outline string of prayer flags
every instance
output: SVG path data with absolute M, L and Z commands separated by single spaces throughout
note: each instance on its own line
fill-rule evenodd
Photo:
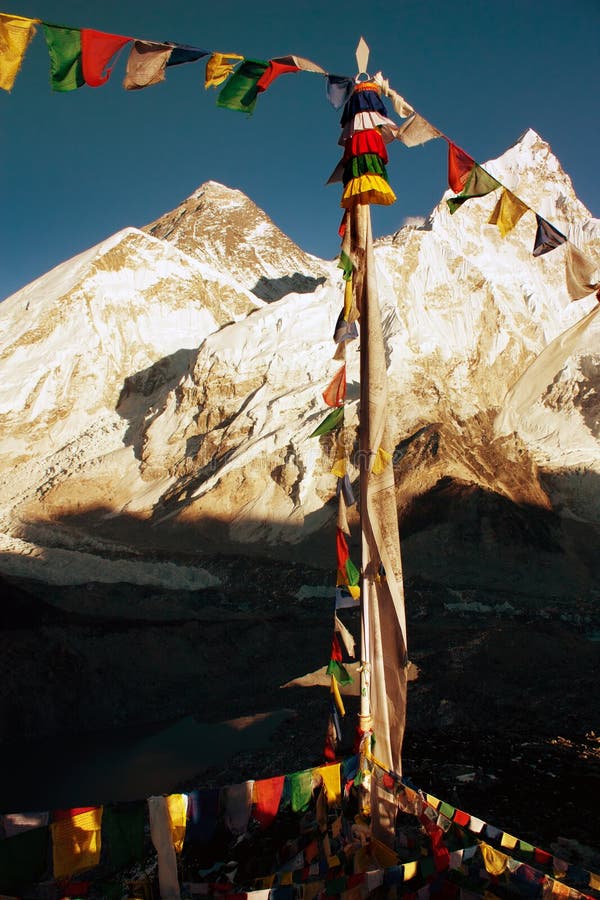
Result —
M 378 71 L 373 78 L 374 82 L 378 84 L 385 96 L 391 100 L 395 112 L 402 118 L 406 118 L 415 113 L 414 109 L 403 97 L 390 87 L 389 81 L 383 77 L 382 73 Z
M 538 257 L 558 247 L 566 241 L 566 237 L 538 214 L 536 213 L 537 228 L 535 238 L 533 252 L 533 256 Z
M 245 58 L 239 54 L 214 52 L 210 57 L 206 64 L 205 81 L 205 88 L 216 87 L 223 83 L 230 75 L 233 72 L 235 63 L 229 61 L 240 61 Z
M 505 187 L 502 192 L 490 217 L 489 224 L 496 224 L 503 238 L 513 229 L 520 219 L 528 210 L 528 206 Z
M 264 828 L 268 827 L 272 823 L 276 816 L 279 808 L 284 786 L 285 776 L 279 776 L 271 778 L 255 781 L 253 788 L 253 799 L 254 807 L 253 816 L 260 826 Z
M 346 397 L 347 386 L 346 379 L 346 365 L 344 364 L 331 381 L 325 390 L 322 395 L 325 402 L 328 406 L 335 407 L 339 407 L 343 405 Z
M 81 29 L 82 71 L 85 83 L 92 87 L 99 87 L 107 82 L 112 72 L 109 63 L 122 47 L 132 40 L 131 38 L 88 29 Z
M 81 40 L 81 30 L 51 25 L 42 23 L 45 38 L 50 58 L 50 76 L 52 90 L 62 92 L 74 90 L 82 86 L 85 82 L 82 65 Z
M 472 198 L 484 196 L 500 187 L 500 182 L 492 176 L 476 163 L 468 177 L 462 192 L 457 196 L 448 199 L 447 202 L 451 215 L 467 200 Z
M 53 853 L 53 874 L 56 879 L 68 878 L 77 872 L 95 867 L 99 864 L 101 847 L 101 837 L 102 807 L 89 807 L 55 811 L 51 826 Z
M 336 429 L 343 423 L 344 415 L 344 406 L 340 406 L 330 412 L 320 424 L 309 436 L 311 438 L 325 435 Z
M 455 193 L 459 194 L 463 189 L 472 170 L 475 165 L 475 160 L 464 151 L 448 140 L 448 182 L 449 186 Z
M 227 79 L 217 98 L 217 103 L 219 107 L 251 114 L 254 110 L 259 91 L 258 83 L 268 66 L 268 62 L 250 59 L 244 59 L 241 65 Z
M 166 67 L 173 48 L 167 44 L 136 40 L 131 49 L 127 64 L 125 76 L 123 83 L 124 88 L 128 90 L 138 90 L 164 81 L 166 76 Z
M 0 88 L 6 91 L 11 91 L 28 47 L 35 34 L 35 26 L 40 20 L 7 14 L 0 14 Z

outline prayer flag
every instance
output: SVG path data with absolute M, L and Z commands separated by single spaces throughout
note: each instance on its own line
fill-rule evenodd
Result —
M 348 100 L 354 88 L 354 83 L 353 79 L 343 76 L 331 75 L 327 75 L 326 84 L 327 97 L 335 109 L 341 108 Z
M 151 838 L 157 853 L 158 863 L 159 896 L 176 898 L 180 897 L 177 862 L 173 841 L 170 818 L 166 798 L 162 796 L 152 796 L 147 799 Z
M 209 841 L 213 836 L 217 823 L 220 792 L 220 788 L 213 788 L 200 791 L 196 789 L 190 793 L 188 800 L 188 820 L 186 832 L 189 840 L 196 843 L 204 843 Z
M 270 60 L 265 70 L 257 82 L 257 90 L 262 93 L 282 74 L 298 72 L 299 68 L 294 64 L 289 64 L 278 62 L 274 60 Z
M 337 610 L 346 608 L 355 609 L 357 608 L 357 601 L 360 595 L 355 597 L 350 591 L 350 587 L 343 585 L 338 585 L 336 588 L 336 592 L 335 609 Z
M 274 820 L 278 812 L 284 785 L 285 776 L 274 777 L 254 782 L 253 795 L 254 809 L 253 816 L 256 821 L 264 828 L 268 827 Z
M 223 810 L 223 817 L 225 825 L 232 835 L 238 836 L 246 832 L 251 813 L 254 781 L 250 780 L 240 784 L 224 787 L 221 792 L 221 802 Z
M 128 59 L 125 77 L 123 83 L 124 88 L 128 90 L 137 90 L 165 81 L 166 66 L 173 49 L 172 45 L 135 40 Z
M 62 92 L 73 90 L 82 86 L 85 82 L 82 69 L 81 50 L 81 30 L 49 25 L 42 23 L 46 42 L 49 53 L 51 70 L 50 74 L 52 90 Z
M 108 806 L 104 808 L 102 823 L 103 842 L 107 847 L 111 864 L 117 869 L 142 860 L 144 855 L 144 837 L 145 803 L 140 802 L 124 805 Z
M 449 141 L 448 144 L 448 181 L 450 188 L 458 194 L 462 191 L 476 162 L 464 151 Z
M 308 59 L 294 55 L 289 55 L 275 58 L 271 61 L 287 65 L 294 65 L 301 70 L 326 75 L 327 73 L 322 67 Z
M 53 853 L 53 874 L 55 879 L 68 878 L 77 872 L 97 866 L 100 860 L 101 838 L 102 807 L 94 807 L 81 812 L 77 810 L 59 811 L 50 827 L 52 835 Z
M 533 255 L 538 257 L 558 247 L 566 241 L 566 237 L 549 223 L 536 213 L 537 228 L 534 242 Z
M 354 118 L 355 114 L 365 111 L 370 111 L 377 112 L 387 117 L 387 110 L 380 96 L 378 87 L 376 90 L 370 89 L 367 90 L 363 89 L 357 90 L 355 89 L 346 102 L 340 121 L 342 127 Z
M 7 91 L 11 91 L 28 47 L 35 33 L 35 25 L 40 20 L 7 14 L 0 14 L 0 88 Z
M 421 116 L 415 113 L 404 123 L 400 126 L 395 126 L 393 131 L 385 124 L 382 129 L 382 135 L 384 140 L 389 140 L 396 138 L 409 147 L 417 146 L 442 136 L 440 131 L 433 126 Z M 388 129 L 391 137 L 387 138 Z
M 187 817 L 187 795 L 183 794 L 173 794 L 166 797 L 166 803 L 169 816 L 173 846 L 176 853 L 181 853 L 185 837 Z
M 512 230 L 524 214 L 528 209 L 526 204 L 505 188 L 501 194 L 493 211 L 489 220 L 489 224 L 496 224 L 503 238 Z
M 250 59 L 245 59 L 234 73 L 230 75 L 217 97 L 217 103 L 219 107 L 251 114 L 255 108 L 258 92 L 257 83 L 268 67 L 268 62 Z
M 205 87 L 207 89 L 212 86 L 216 87 L 226 80 L 233 71 L 235 63 L 229 62 L 229 60 L 242 60 L 245 58 L 237 54 L 226 53 L 226 54 L 217 52 L 212 54 L 206 64 Z
M 336 633 L 334 632 L 332 640 L 332 646 L 331 648 L 330 659 L 336 662 L 341 663 L 343 658 L 340 644 Z
M 339 527 L 336 531 L 336 542 L 337 564 L 337 569 L 344 569 L 347 561 L 349 558 L 349 551 L 344 533 Z
M 345 534 L 349 536 L 351 534 L 348 522 L 346 505 L 345 500 L 343 495 L 338 495 L 338 504 L 337 527 L 339 529 Z M 338 479 L 338 481 L 342 479 Z
M 357 131 L 345 143 L 344 162 L 354 157 L 364 154 L 375 154 L 380 157 L 383 163 L 388 163 L 388 155 L 386 146 L 380 133 L 374 129 L 369 130 Z
M 345 187 L 341 202 L 342 207 L 348 209 L 353 207 L 356 203 L 367 204 L 390 205 L 396 201 L 396 196 L 385 179 L 377 175 L 366 174 L 350 180 Z
M 343 686 L 351 684 L 353 680 L 344 666 L 338 661 L 331 659 L 327 668 L 326 673 L 335 677 L 339 684 Z
M 350 558 L 346 562 L 345 568 L 347 579 L 347 585 L 352 586 L 358 586 L 360 581 L 360 572 L 354 564 Z
M 467 200 L 476 197 L 481 197 L 495 190 L 501 186 L 499 182 L 476 163 L 461 194 L 455 197 L 447 199 L 447 203 L 452 215 Z
M 339 635 L 349 656 L 354 658 L 355 654 L 355 641 L 351 633 L 337 616 L 338 615 L 334 615 L 334 628 Z
M 569 242 L 567 245 L 565 258 L 566 270 L 566 285 L 568 293 L 572 300 L 577 300 L 582 299 L 597 290 L 599 286 L 598 282 L 592 282 L 592 276 L 597 267 L 594 263 L 589 260 L 579 249 Z
M 331 381 L 325 390 L 322 395 L 325 402 L 328 406 L 337 407 L 343 405 L 346 395 L 347 384 L 346 383 L 346 365 L 344 364 Z
M 401 118 L 405 118 L 415 113 L 413 107 L 400 95 L 390 87 L 388 80 L 384 78 L 380 71 L 374 77 L 374 81 L 380 86 L 385 96 L 391 100 L 395 111 Z
M 115 54 L 127 43 L 132 39 L 128 37 L 115 35 L 89 29 L 82 29 L 81 34 L 82 69 L 84 79 L 86 84 L 92 87 L 97 87 L 106 83 L 113 71 L 107 66 Z
M 313 775 L 321 778 L 325 791 L 329 805 L 338 804 L 341 802 L 341 765 L 338 763 L 334 765 L 322 766 L 312 771 Z
M 171 67 L 183 64 L 197 61 L 210 55 L 210 51 L 205 50 L 186 45 L 172 44 L 166 41 L 165 44 L 173 47 L 172 51 L 167 61 L 166 66 Z
M 327 415 L 325 419 L 321 423 L 309 436 L 310 438 L 324 435 L 329 433 L 341 425 L 344 418 L 344 406 L 340 406 Z
M 358 336 L 358 329 L 355 320 L 351 321 L 347 321 L 344 317 L 344 310 L 340 314 L 336 323 L 334 334 L 334 342 L 340 344 L 344 342 L 356 339 Z
M 372 471 L 374 475 L 381 475 L 393 457 L 389 452 L 380 447 L 377 452 L 373 461 L 371 472 Z
M 343 478 L 346 473 L 346 466 L 347 462 L 345 456 L 339 456 L 335 461 L 333 467 L 332 465 L 331 474 L 335 475 L 338 478 Z
M 346 252 L 342 249 L 339 259 L 338 263 L 338 267 L 344 271 L 342 276 L 344 280 L 348 280 L 352 277 L 353 267 L 354 269 L 353 263 L 351 259 Z
M 367 153 L 352 157 L 346 162 L 343 173 L 343 183 L 347 184 L 352 178 L 356 178 L 369 173 L 382 176 L 387 182 L 388 178 L 386 168 L 381 158 L 377 154 L 371 153 Z
M 24 883 L 35 883 L 43 878 L 47 865 L 49 831 L 48 827 L 40 827 L 26 830 L 9 838 L 0 840 L 0 866 L 1 890 L 19 892 L 20 897 Z
M 345 716 L 345 708 L 339 689 L 337 680 L 332 676 L 330 676 L 330 683 L 331 681 L 330 689 L 336 709 L 339 715 Z
M 504 854 L 484 842 L 480 842 L 480 848 L 486 870 L 490 874 L 496 876 L 501 875 L 506 869 L 508 862 L 508 856 Z
M 339 479 L 336 491 L 338 495 L 342 493 L 345 502 L 347 506 L 351 506 L 356 503 L 350 479 L 347 473 L 340 479 Z
M 309 804 L 312 793 L 312 772 L 309 770 L 300 772 L 287 776 L 290 783 L 291 803 L 292 811 L 297 812 L 305 810 Z

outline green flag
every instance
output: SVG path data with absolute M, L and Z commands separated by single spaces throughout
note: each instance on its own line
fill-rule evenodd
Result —
M 332 675 L 340 685 L 347 685 L 353 682 L 353 678 L 349 674 L 346 668 L 340 663 L 333 659 L 331 659 L 326 670 L 326 674 Z
M 81 33 L 79 29 L 73 29 L 48 25 L 42 22 L 50 58 L 51 68 L 50 73 L 52 90 L 62 92 L 74 90 L 82 86 L 85 82 L 82 66 L 81 43 Z
M 218 95 L 216 104 L 220 107 L 251 114 L 254 110 L 258 93 L 257 82 L 268 67 L 268 63 L 263 61 L 249 59 L 245 59 L 236 71 L 231 74 Z
M 501 184 L 497 180 L 478 165 L 475 165 L 467 181 L 463 190 L 458 196 L 450 198 L 446 201 L 452 215 L 465 201 L 474 197 L 481 197 L 497 189 Z
M 291 784 L 291 807 L 294 812 L 302 811 L 306 809 L 310 801 L 312 794 L 312 770 L 307 770 L 300 772 L 294 773 L 289 776 Z
M 310 438 L 327 434 L 342 424 L 344 417 L 344 407 L 343 405 L 330 412 L 317 428 L 309 436 Z

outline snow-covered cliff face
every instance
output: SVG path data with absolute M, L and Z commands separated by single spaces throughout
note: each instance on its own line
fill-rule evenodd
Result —
M 333 516 L 333 438 L 307 439 L 327 410 L 320 394 L 337 369 L 331 332 L 341 304 L 342 282 L 335 261 L 322 261 L 302 252 L 242 193 L 208 181 L 177 208 L 141 231 L 129 228 L 54 270 L 1 305 L 0 474 L 5 551 L 2 568 L 36 576 L 16 555 L 33 544 L 105 553 L 214 553 L 232 547 L 263 555 L 306 555 L 331 566 L 332 552 L 324 524 Z M 583 520 L 595 540 L 600 516 L 598 318 L 565 346 L 558 337 L 594 307 L 594 297 L 570 303 L 564 284 L 563 247 L 536 260 L 531 254 L 535 225 L 530 212 L 505 239 L 487 222 L 497 196 L 471 200 L 451 217 L 443 197 L 423 227 L 408 226 L 376 244 L 381 307 L 388 349 L 392 429 L 396 437 L 395 467 L 408 570 L 463 583 L 488 577 L 518 583 L 524 568 L 547 567 L 550 582 L 567 592 L 573 571 L 580 589 L 592 578 L 593 553 L 579 554 L 572 524 Z M 514 147 L 485 167 L 595 258 L 600 258 L 600 227 L 580 201 L 546 142 L 529 130 Z M 355 341 L 349 360 L 350 404 L 346 437 L 353 441 L 357 413 L 358 345 Z

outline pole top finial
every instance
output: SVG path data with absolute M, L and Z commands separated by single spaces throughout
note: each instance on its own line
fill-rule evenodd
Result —
M 364 38 L 361 36 L 356 49 L 357 73 L 357 77 L 364 74 L 364 75 L 368 74 L 368 65 L 370 50 Z

